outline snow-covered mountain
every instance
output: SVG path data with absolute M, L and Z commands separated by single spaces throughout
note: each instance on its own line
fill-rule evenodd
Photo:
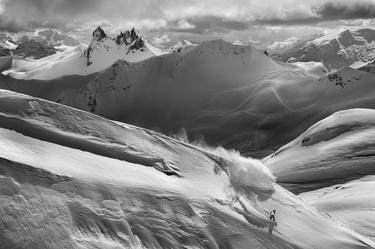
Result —
M 37 36 L 36 40 L 46 44 L 50 46 L 62 46 L 60 45 L 67 46 L 77 46 L 81 44 L 79 41 L 61 32 L 51 29 L 44 29 L 46 30 L 41 30 L 37 32 Z
M 41 43 L 34 40 L 29 40 L 24 42 L 23 42 L 16 47 L 12 52 L 13 55 L 18 57 L 19 58 L 28 58 L 37 59 L 35 60 L 54 54 L 58 51 L 57 49 L 51 46 L 45 45 Z
M 300 105 L 313 105 L 318 94 L 313 96 L 309 91 L 326 91 L 325 83 L 318 83 L 318 79 L 325 75 L 323 66 L 318 63 L 289 64 L 275 61 L 264 55 L 263 51 L 259 51 L 250 46 L 241 46 L 219 40 L 205 42 L 188 50 L 156 57 L 134 63 L 121 60 L 96 75 L 94 79 L 87 80 L 85 84 L 67 84 L 57 87 L 55 83 L 34 83 L 30 90 L 31 83 L 27 81 L 19 81 L 2 76 L 1 87 L 52 100 L 116 120 L 124 121 L 144 127 L 159 129 L 167 134 L 178 132 L 182 128 L 186 129 L 191 137 L 203 135 L 208 142 L 229 145 L 245 151 L 250 148 L 254 151 L 273 148 L 274 144 L 270 145 L 268 137 L 279 128 L 273 124 L 277 121 L 271 118 L 274 114 L 277 120 L 285 115 L 290 115 L 291 109 L 298 109 L 299 104 L 289 97 L 296 91 L 302 91 L 306 96 Z M 302 124 L 306 118 L 303 112 L 297 112 Z M 280 142 L 275 140 L 275 145 Z M 319 113 L 323 111 L 319 107 Z M 265 104 L 264 99 L 268 100 Z
M 270 46 L 267 51 L 272 57 L 283 61 L 294 62 L 298 61 L 303 62 L 315 61 L 316 62 L 322 62 L 328 69 L 333 70 L 352 65 L 354 66 L 373 61 L 375 58 L 375 30 L 365 28 L 367 29 L 355 29 L 342 31 L 332 32 L 326 35 L 320 35 L 320 34 L 304 37 L 300 39 L 293 38 L 281 43 L 279 42 Z
M 371 109 L 352 109 L 338 112 L 326 118 L 312 126 L 293 141 L 282 147 L 277 151 L 263 160 L 263 161 L 272 171 L 277 177 L 279 183 L 281 183 L 289 189 L 297 193 L 342 183 L 365 176 L 375 174 L 375 168 L 373 167 L 375 140 L 375 110 Z
M 183 41 L 179 41 L 175 44 L 169 48 L 168 49 L 167 51 L 172 53 L 181 52 L 186 49 L 192 48 L 193 47 L 197 45 L 187 40 L 181 40 Z
M 352 108 L 374 108 L 375 75 L 347 67 L 327 75 L 323 66 L 319 63 L 285 63 L 274 60 L 250 46 L 239 46 L 220 40 L 205 42 L 186 51 L 154 57 L 135 63 L 119 61 L 101 72 L 84 76 L 77 76 L 48 81 L 35 81 L 16 80 L 2 75 L 0 82 L 0 88 L 8 89 L 47 99 L 100 115 L 108 118 L 162 131 L 166 134 L 175 134 L 184 128 L 191 139 L 199 139 L 203 136 L 209 144 L 220 144 L 254 156 L 261 157 L 268 155 L 296 137 L 313 124 L 337 111 Z
M 56 30 L 52 29 L 41 29 L 43 30 L 38 30 L 31 33 L 26 33 L 22 35 L 18 35 L 17 37 L 11 38 L 16 42 L 14 43 L 19 44 L 32 40 L 42 43 L 44 45 L 53 46 L 51 47 L 66 46 L 77 46 L 81 44 L 78 40 L 75 39 L 68 35 Z
M 7 49 L 11 50 L 16 48 L 17 46 L 17 42 L 15 42 L 13 37 L 6 33 L 0 33 L 0 46 Z
M 112 38 L 107 36 L 105 32 L 99 26 L 93 33 L 93 38 L 88 48 L 85 50 L 84 55 L 86 58 L 86 62 L 87 66 L 94 64 L 98 64 L 100 60 L 104 60 L 106 66 L 113 64 L 116 60 L 121 59 L 126 60 L 131 62 L 143 60 L 162 53 L 160 50 L 152 46 L 145 41 L 142 36 L 137 33 L 134 28 L 130 31 L 121 32 L 116 38 Z
M 45 57 L 37 61 L 31 61 L 19 59 L 14 60 L 12 69 L 3 73 L 8 74 L 15 78 L 30 79 L 40 79 L 44 80 L 56 78 L 66 75 L 86 75 L 106 69 L 119 59 L 134 62 L 146 59 L 156 55 L 163 54 L 160 50 L 147 43 L 140 34 L 133 29 L 120 34 L 116 38 L 112 38 L 106 35 L 99 26 L 93 33 L 93 37 L 91 42 L 88 47 L 82 45 L 66 49 L 54 55 Z
M 0 226 L 2 246 L 7 248 L 177 248 L 181 246 L 188 248 L 343 248 L 375 248 L 373 242 L 304 202 L 275 183 L 274 178 L 260 161 L 242 157 L 238 154 L 220 149 L 207 150 L 178 141 L 148 130 L 108 120 L 92 114 L 51 102 L 7 91 L 0 91 L 0 207 L 1 221 Z M 277 209 L 277 224 L 270 238 L 267 229 L 272 222 L 268 218 L 268 210 Z

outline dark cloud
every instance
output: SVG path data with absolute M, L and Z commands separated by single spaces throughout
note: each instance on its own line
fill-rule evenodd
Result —
M 312 15 L 302 15 L 298 13 L 294 12 L 286 13 L 282 18 L 275 16 L 276 17 L 268 16 L 263 16 L 258 19 L 254 20 L 253 24 L 264 25 L 301 25 L 314 24 L 329 21 L 347 20 L 360 19 L 371 19 L 375 18 L 375 2 L 373 1 L 362 0 L 356 1 L 333 1 L 333 0 L 310 6 Z
M 328 2 L 322 5 L 315 8 L 315 10 L 320 17 L 324 20 L 338 20 L 361 19 L 370 19 L 375 18 L 375 1 L 366 1 L 358 2 L 354 1 L 351 3 L 343 3 L 335 2 L 337 3 Z
M 288 29 L 292 32 L 297 29 L 299 33 L 304 32 L 303 27 L 318 27 L 322 29 L 339 20 L 368 19 L 375 18 L 375 0 L 203 0 L 74 0 L 0 0 L 0 8 L 4 5 L 4 11 L 0 13 L 0 30 L 12 32 L 17 32 L 39 28 L 56 28 L 75 35 L 84 41 L 90 39 L 91 30 L 98 25 L 103 25 L 107 33 L 112 34 L 116 33 L 123 29 L 135 27 L 147 34 L 168 34 L 175 39 L 181 38 L 186 39 L 209 39 L 215 37 L 229 37 L 235 39 L 253 39 L 260 40 L 267 36 L 273 39 L 280 39 L 281 31 L 275 36 L 276 28 Z
M 216 16 L 208 15 L 210 16 L 200 16 L 192 18 L 187 18 L 183 21 L 192 27 L 179 26 L 179 20 L 174 20 L 169 22 L 167 26 L 168 29 L 178 32 L 202 34 L 209 32 L 224 32 L 228 30 L 241 31 L 248 30 L 251 24 L 247 21 L 241 21 L 233 20 Z
M 9 20 L 6 18 L 2 16 L 0 16 L 0 31 L 11 32 L 11 33 L 15 33 L 23 31 L 25 31 L 25 27 L 22 25 L 21 25 L 14 20 Z
M 0 16 L 9 21 L 1 22 L 0 26 L 4 26 L 4 31 L 7 26 L 12 27 L 7 29 L 17 32 L 15 25 L 16 24 L 20 27 L 34 27 L 38 25 L 41 27 L 49 27 L 73 30 L 78 27 L 82 30 L 82 27 L 94 27 L 98 23 L 107 21 L 116 24 L 147 18 L 154 18 L 161 16 L 158 1 L 146 0 L 140 0 L 136 2 L 131 1 L 115 0 L 108 1 L 102 0 L 0 0 L 0 5 L 3 1 L 4 7 L 4 11 Z M 166 1 L 171 2 L 171 0 Z
M 306 25 L 319 23 L 325 21 L 320 18 L 316 17 L 308 17 L 304 18 L 297 18 L 283 19 L 279 18 L 256 20 L 253 23 L 253 24 L 258 25 L 269 25 L 278 26 L 297 25 Z

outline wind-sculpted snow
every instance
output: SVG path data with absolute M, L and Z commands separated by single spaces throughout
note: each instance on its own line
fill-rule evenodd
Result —
M 337 220 L 350 227 L 354 230 L 363 235 L 368 237 L 373 240 L 375 239 L 375 218 L 373 214 L 375 207 L 375 199 L 374 195 L 375 187 L 375 176 L 371 175 L 346 183 L 308 192 L 303 193 L 299 196 L 304 199 L 307 203 L 327 213 Z
M 271 240 L 266 236 L 265 232 L 255 227 L 248 226 L 245 221 L 229 214 L 227 210 L 201 200 L 188 199 L 171 192 L 160 192 L 153 190 L 120 187 L 113 184 L 83 182 L 74 178 L 58 176 L 42 170 L 36 170 L 30 167 L 1 159 L 0 164 L 1 173 L 0 188 L 1 197 L 0 204 L 1 221 L 0 225 L 2 246 L 6 248 L 75 248 L 124 248 L 128 249 L 139 248 L 269 248 L 298 248 L 275 235 Z
M 277 177 L 278 181 L 289 189 L 297 193 L 345 182 L 375 173 L 373 162 L 375 158 L 375 110 L 369 109 L 352 109 L 338 112 L 321 121 L 314 125 L 294 140 L 263 160 L 264 162 Z
M 0 91 L 0 197 L 0 242 L 8 248 L 240 248 L 373 248 L 373 242 L 337 223 L 326 215 L 304 204 L 301 200 L 276 184 L 273 177 L 261 162 L 241 157 L 237 154 L 219 149 L 215 153 L 147 130 L 107 120 L 98 116 L 54 103 L 7 91 Z M 268 211 L 277 208 L 277 226 L 270 238 L 266 229 L 271 222 L 268 218 Z M 165 164 L 160 171 L 160 164 L 148 164 L 150 158 L 162 159 Z M 179 174 L 166 174 L 164 166 Z

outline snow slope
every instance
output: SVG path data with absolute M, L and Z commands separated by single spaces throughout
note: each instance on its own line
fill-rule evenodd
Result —
M 44 80 L 57 78 L 66 75 L 85 75 L 100 71 L 107 68 L 119 59 L 124 59 L 128 61 L 136 61 L 143 60 L 150 57 L 161 54 L 159 50 L 153 47 L 134 31 L 134 36 L 124 38 L 129 31 L 122 33 L 115 38 L 107 37 L 99 26 L 93 33 L 93 38 L 89 46 L 82 45 L 75 47 L 67 47 L 61 52 L 54 55 L 43 58 L 39 60 L 30 62 L 29 60 L 15 59 L 13 64 L 13 68 L 3 73 L 8 74 L 15 78 L 24 79 L 39 79 Z M 103 32 L 103 36 L 95 36 L 99 33 L 98 29 Z
M 328 69 L 333 70 L 354 64 L 369 62 L 375 60 L 375 30 L 367 28 L 363 28 L 361 29 L 353 29 L 349 30 L 332 32 L 328 34 L 317 37 L 315 36 L 289 40 L 281 43 L 276 43 L 272 45 L 267 50 L 272 57 L 279 60 L 293 62 L 297 61 L 304 62 L 313 61 L 318 62 L 322 62 Z
M 284 63 L 273 60 L 251 46 L 239 46 L 220 40 L 205 42 L 186 51 L 154 57 L 146 60 L 134 63 L 118 61 L 104 71 L 97 73 L 95 78 L 86 79 L 82 76 L 76 86 L 72 80 L 68 81 L 57 80 L 62 86 L 58 87 L 55 80 L 40 82 L 32 89 L 30 81 L 16 80 L 5 77 L 0 78 L 0 88 L 21 92 L 65 104 L 112 119 L 162 131 L 166 134 L 178 133 L 180 129 L 185 129 L 191 139 L 199 139 L 202 135 L 209 144 L 220 144 L 254 156 L 261 157 L 271 154 L 280 147 L 296 137 L 313 124 L 337 111 L 352 108 L 374 108 L 375 75 L 367 73 L 347 67 L 327 76 L 321 63 Z
M 374 194 L 375 188 L 375 177 L 371 175 L 343 184 L 333 186 L 309 192 L 303 193 L 299 196 L 309 204 L 327 213 L 334 218 L 361 234 L 373 240 L 375 239 L 375 219 L 373 214 L 375 207 L 375 198 Z
M 278 186 L 265 167 L 258 161 L 244 158 L 234 153 L 216 149 L 213 153 L 147 130 L 105 119 L 95 115 L 43 100 L 3 90 L 0 93 L 0 218 L 0 239 L 3 245 L 8 248 L 182 248 L 281 248 L 374 248 L 374 243 L 315 209 L 303 203 L 301 199 Z M 276 217 L 278 224 L 270 238 L 266 229 L 269 223 L 266 212 L 274 208 L 278 211 Z
M 353 179 L 357 179 L 363 176 L 375 174 L 375 170 L 373 166 L 374 157 L 375 135 L 375 110 L 371 109 L 351 109 L 335 113 L 312 126 L 293 141 L 282 147 L 273 154 L 265 158 L 263 161 L 277 177 L 278 182 L 294 192 L 298 193 L 346 182 Z

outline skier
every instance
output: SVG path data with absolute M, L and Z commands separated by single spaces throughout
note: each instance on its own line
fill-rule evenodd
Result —
M 269 219 L 273 221 L 275 221 L 275 218 L 276 210 L 272 210 L 270 213 L 270 215 Z
M 264 54 L 267 56 L 269 56 L 269 55 L 267 51 L 268 50 L 264 50 Z
M 277 226 L 277 224 L 275 220 L 275 218 L 276 210 L 272 210 L 270 213 L 269 220 L 270 220 L 268 229 L 269 235 L 269 237 L 271 237 L 274 226 Z

